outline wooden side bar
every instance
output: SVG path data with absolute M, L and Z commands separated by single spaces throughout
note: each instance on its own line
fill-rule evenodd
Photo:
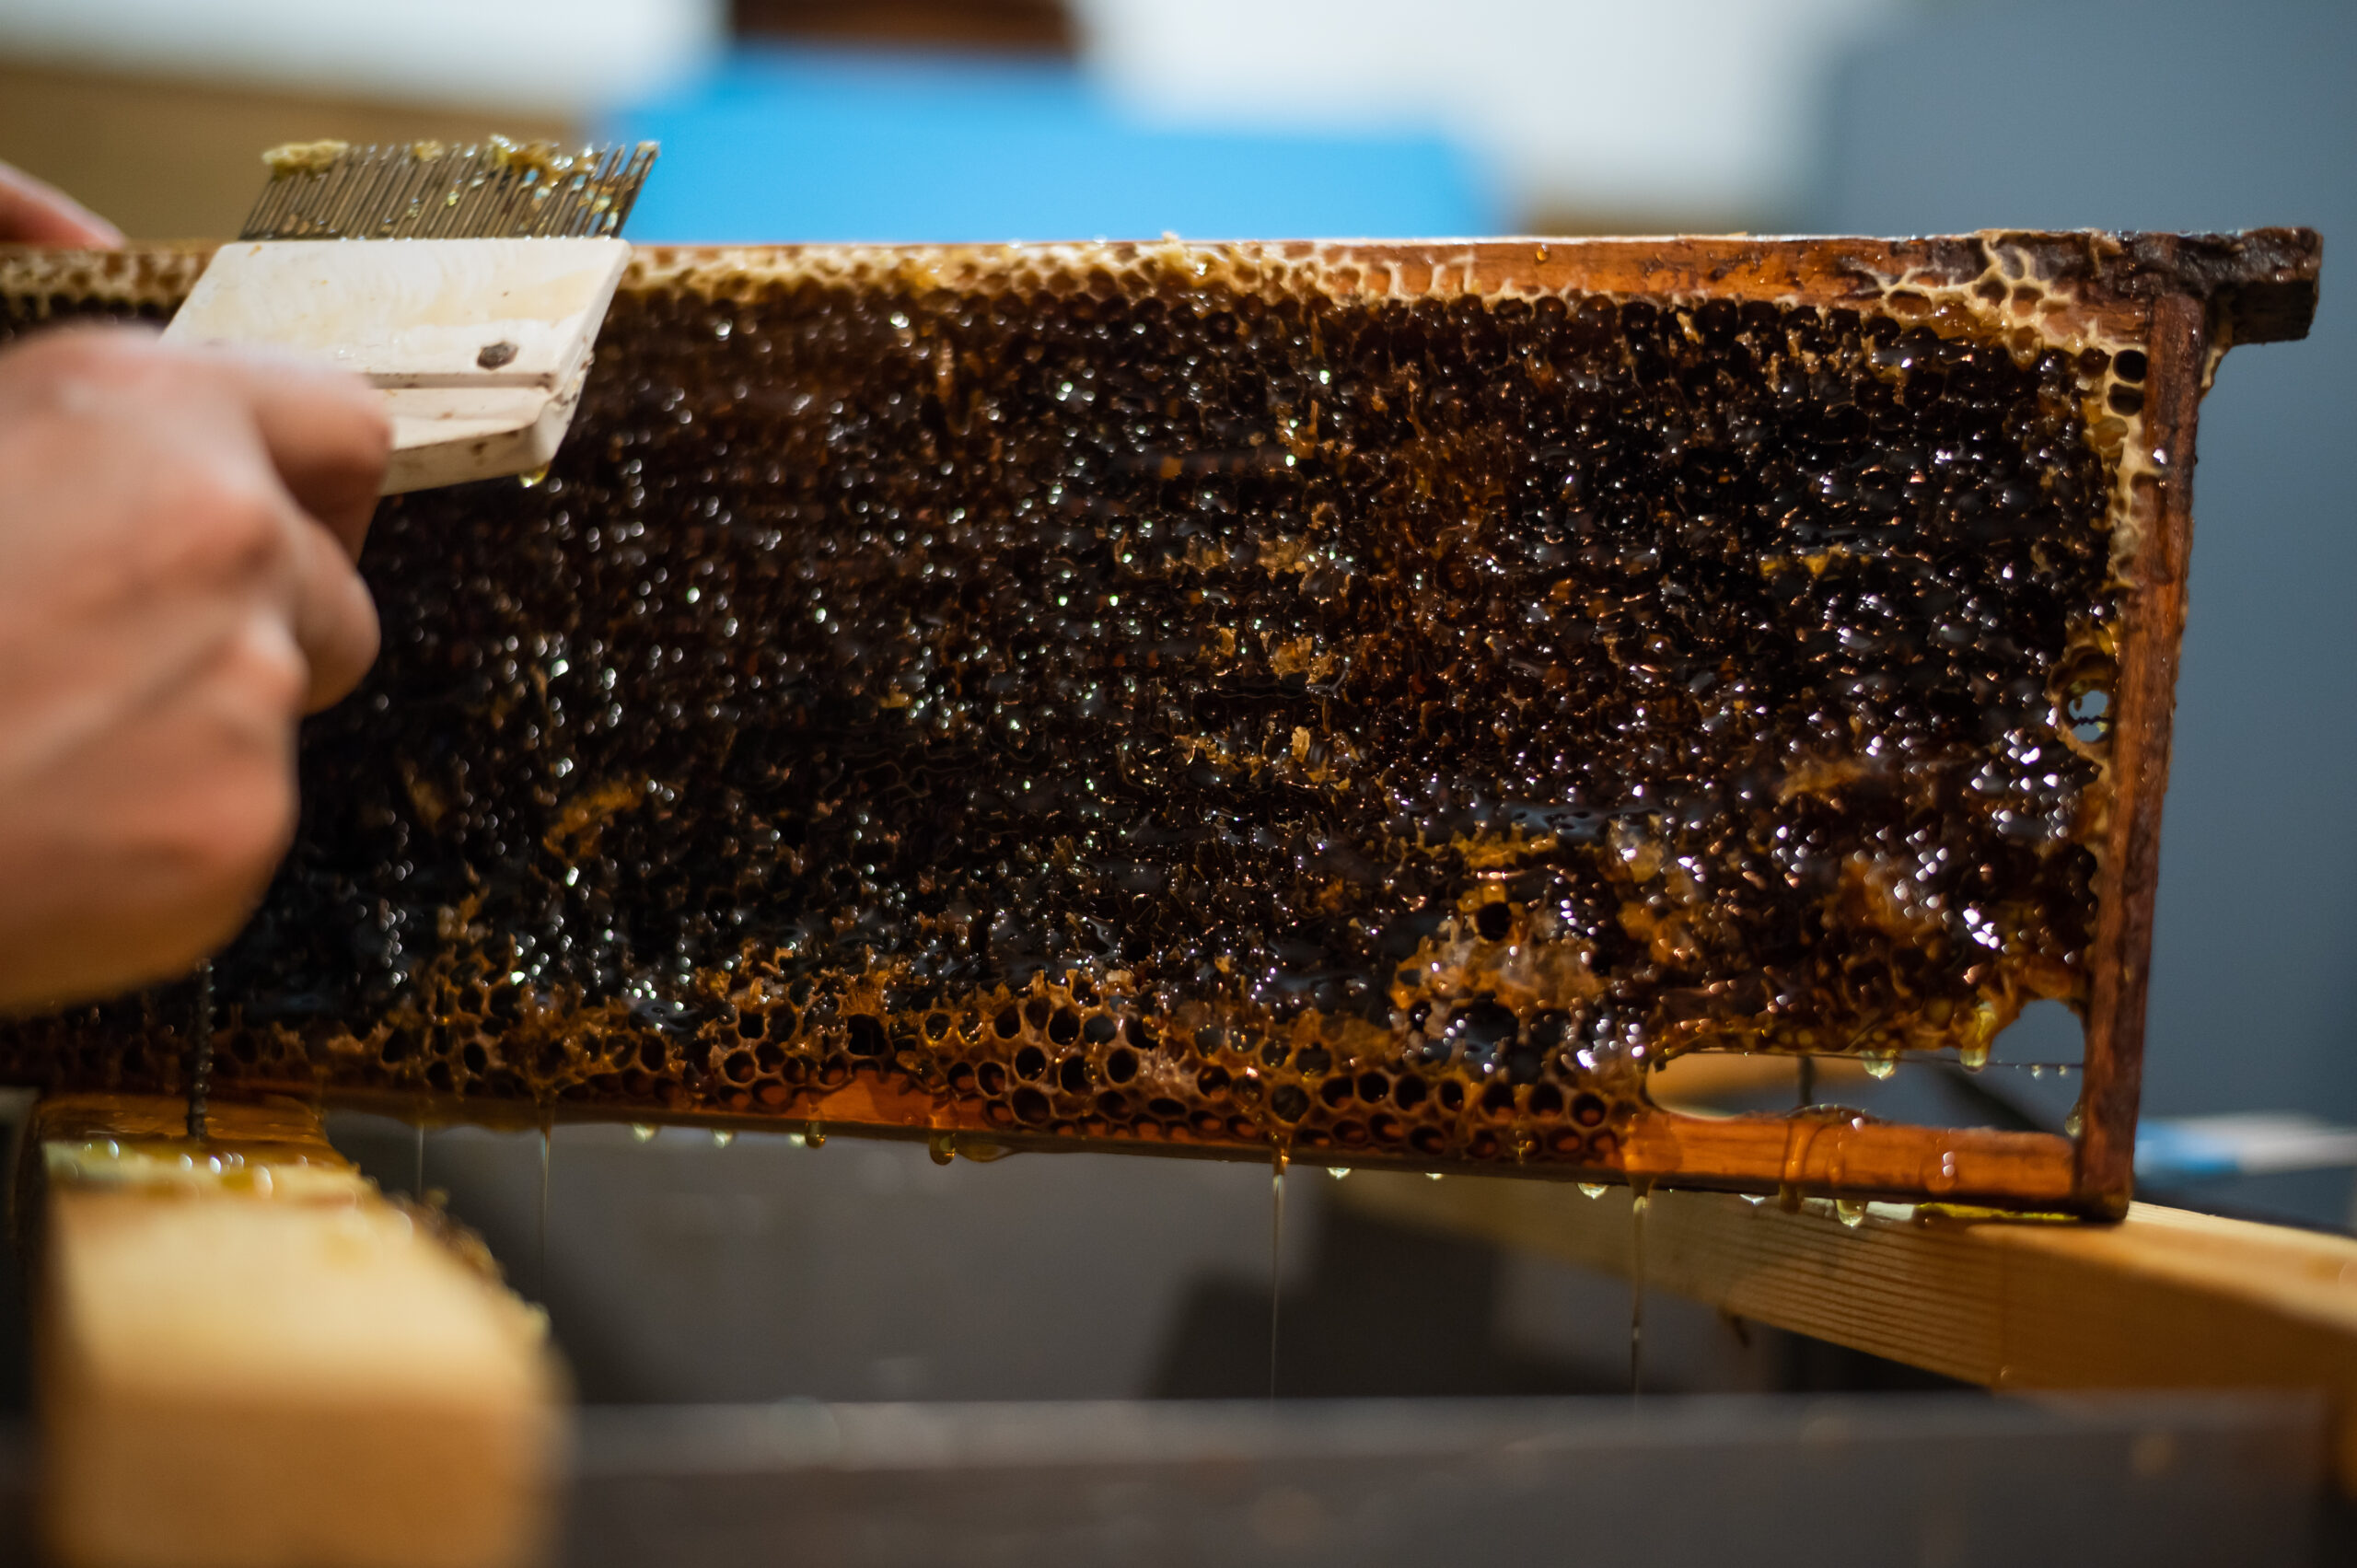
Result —
M 544 1556 L 563 1398 L 542 1318 L 444 1238 L 433 1218 L 391 1203 L 326 1144 L 315 1113 L 298 1105 L 215 1106 L 207 1141 L 186 1138 L 181 1101 L 87 1098 L 49 1101 L 37 1109 L 27 1148 L 41 1194 L 37 1373 L 44 1467 L 40 1513 L 49 1559 L 64 1568 L 519 1568 Z
M 1643 1216 L 1644 1285 L 1689 1296 L 1729 1313 L 2003 1389 L 2259 1388 L 2321 1390 L 2331 1405 L 2334 1471 L 2343 1491 L 2357 1496 L 2357 1240 L 2135 1203 L 2118 1225 L 1966 1219 L 1901 1205 L 1869 1205 L 1848 1225 L 1831 1202 L 1811 1199 L 1790 1210 L 1723 1193 L 1665 1191 L 1650 1197 Z M 1626 1275 L 1631 1265 L 1631 1194 L 1614 1189 L 1595 1199 L 1553 1184 L 1359 1173 L 1338 1189 L 1338 1200 L 1368 1213 Z
M 2175 690 L 2191 549 L 2193 456 L 2199 408 L 2211 344 L 2200 301 L 2174 295 L 2156 303 L 2149 334 L 2153 366 L 2147 431 L 2154 476 L 2136 482 L 2150 494 L 2137 497 L 2151 531 L 2129 567 L 2135 590 L 2126 597 L 2113 740 L 2115 792 L 2098 876 L 2099 909 L 2092 957 L 2078 1187 L 2107 1217 L 2119 1217 L 2131 1191 L 2153 925 L 2159 885 L 2160 829 L 2173 726 Z

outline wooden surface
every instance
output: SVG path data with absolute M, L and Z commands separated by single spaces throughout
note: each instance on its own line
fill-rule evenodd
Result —
M 188 1142 L 180 1100 L 103 1100 L 93 1097 L 40 1108 L 29 1138 L 45 1182 L 38 1340 L 45 1536 L 54 1562 L 75 1568 L 512 1568 L 542 1554 L 562 1400 L 542 1319 L 438 1237 L 432 1219 L 391 1204 L 325 1144 L 315 1114 L 295 1106 L 215 1106 L 211 1140 Z
M 1715 1192 L 1664 1191 L 1650 1196 L 1643 1217 L 1644 1283 L 1763 1323 L 1805 1333 L 1971 1382 L 2005 1389 L 2261 1388 L 2322 1390 L 2332 1404 L 2335 1471 L 2344 1491 L 2357 1495 L 2357 1240 L 2136 1203 L 2120 1224 L 1970 1220 L 1875 1203 L 1847 1225 L 1830 1202 L 1811 1200 L 1794 1210 Z M 1532 1183 L 1358 1173 L 1336 1191 L 1340 1202 L 1393 1220 L 1492 1242 L 1626 1275 L 1633 1259 L 1631 1194 L 1614 1189 L 1593 1200 L 1574 1189 Z

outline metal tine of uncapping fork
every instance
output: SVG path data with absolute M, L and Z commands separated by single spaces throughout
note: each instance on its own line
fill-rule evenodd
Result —
M 374 228 L 374 221 L 365 220 L 361 215 L 377 215 L 382 211 L 381 192 L 399 166 L 395 158 L 379 156 L 370 156 L 354 161 L 358 165 L 341 194 L 334 210 L 328 215 L 328 227 L 347 238 L 365 238 L 364 226 Z
M 265 155 L 273 174 L 248 217 L 240 237 L 246 239 L 553 238 L 612 236 L 619 232 L 655 159 L 654 144 L 585 147 L 571 155 L 547 156 L 547 149 L 524 148 L 496 138 L 463 147 L 428 142 L 356 147 L 334 143 L 296 145 Z

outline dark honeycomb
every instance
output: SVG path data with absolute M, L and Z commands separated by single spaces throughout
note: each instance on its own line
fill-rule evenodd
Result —
M 1610 1167 L 1652 1061 L 1698 1047 L 1974 1055 L 2031 998 L 2084 999 L 2118 596 L 2108 576 L 2115 472 L 2090 425 L 2138 401 L 2139 364 L 2012 343 L 1961 311 L 1910 322 L 1875 309 L 1600 297 L 1345 299 L 1296 281 L 1246 285 L 1154 251 L 1116 271 L 1081 247 L 957 289 L 786 266 L 624 291 L 606 326 L 579 422 L 544 482 L 486 483 L 388 503 L 364 563 L 384 615 L 385 656 L 359 694 L 307 728 L 300 840 L 259 916 L 216 967 L 223 1082 L 360 1088 L 552 1112 L 868 1118 L 965 1129 Z M 0 1051 L 9 1075 L 126 1086 L 173 1082 L 185 1006 L 169 990 L 18 1028 Z

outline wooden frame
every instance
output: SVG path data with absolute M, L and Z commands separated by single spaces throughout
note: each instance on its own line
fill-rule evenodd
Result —
M 1995 339 L 2020 353 L 2095 347 L 2149 355 L 2141 407 L 2091 419 L 2112 456 L 2114 569 L 2123 606 L 2106 815 L 2096 831 L 2096 907 L 2080 1135 L 1923 1129 L 1829 1113 L 1707 1119 L 1643 1108 L 1621 1128 L 1610 1156 L 1488 1154 L 1478 1167 L 1517 1174 L 1991 1203 L 2118 1216 L 2129 1197 L 2162 800 L 2191 522 L 2190 483 L 2198 398 L 2227 346 L 2300 336 L 2313 312 L 2320 243 L 2304 229 L 2228 236 L 1991 233 L 1911 240 L 1712 238 L 1101 246 L 662 248 L 641 250 L 622 285 L 622 298 L 739 298 L 782 280 L 895 281 L 955 290 L 1149 264 L 1189 269 L 1242 292 L 1311 288 L 1339 299 L 1518 297 L 1580 292 L 1684 305 L 1719 298 L 1848 308 Z M 1332 1164 L 1452 1163 L 1368 1154 L 1235 1116 L 1213 1130 L 1170 1124 L 1151 1136 L 1075 1121 L 1046 1132 L 989 1120 L 982 1105 L 879 1067 L 761 1100 L 721 1087 L 505 1099 L 426 1092 L 423 1082 L 387 1076 L 359 1042 L 289 1036 L 248 1066 L 224 1063 L 223 1087 L 308 1093 L 461 1117 L 534 1121 L 558 1116 L 773 1123 L 781 1120 L 935 1140 L 944 1150 L 1088 1145 L 1257 1159 L 1290 1152 Z M 203 261 L 201 251 L 150 251 L 110 258 L 0 251 L 0 319 L 31 319 L 48 308 L 168 310 Z M 70 1026 L 34 1027 L 0 1042 L 0 1078 L 50 1082 L 69 1055 L 87 1072 L 146 1074 L 153 1087 L 174 1085 L 172 1057 L 131 1064 Z
M 2357 1239 L 2136 1203 L 2118 1225 L 2020 1223 L 1879 1203 L 1839 1212 L 1827 1201 L 1757 1204 L 1726 1193 L 1654 1193 L 1643 1215 L 1643 1286 L 1687 1296 L 1723 1311 L 1999 1389 L 2278 1388 L 2322 1391 L 2330 1413 L 2330 1467 L 2343 1493 L 2357 1495 Z M 1594 1202 L 1573 1191 L 1523 1183 L 1363 1175 L 1335 1189 L 1336 1202 L 1399 1223 L 1469 1237 L 1626 1276 L 1638 1255 L 1631 1195 L 1613 1191 Z

